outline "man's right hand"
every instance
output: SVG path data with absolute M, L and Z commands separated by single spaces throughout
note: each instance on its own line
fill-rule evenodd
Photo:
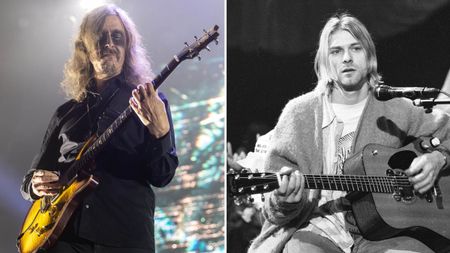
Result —
M 61 188 L 61 184 L 59 182 L 59 175 L 52 171 L 44 170 L 36 170 L 33 174 L 31 181 L 31 187 L 34 194 L 39 197 L 46 196 L 51 196 L 55 195 L 59 192 Z
M 274 191 L 273 195 L 277 200 L 278 203 L 297 203 L 301 201 L 302 194 L 304 187 L 304 178 L 302 174 L 297 170 L 294 171 L 294 169 L 286 167 L 283 167 L 280 171 L 281 180 L 279 183 L 279 188 Z

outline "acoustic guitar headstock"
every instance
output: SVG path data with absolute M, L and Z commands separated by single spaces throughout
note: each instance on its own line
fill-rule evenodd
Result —
M 237 205 L 241 204 L 245 202 L 253 202 L 253 198 L 252 195 L 260 193 L 261 194 L 275 190 L 279 187 L 278 180 L 276 174 L 272 173 L 251 173 L 244 170 L 237 172 L 231 169 L 227 176 L 227 188 L 230 195 L 234 197 L 235 202 Z M 264 195 L 261 196 L 262 200 L 264 200 Z

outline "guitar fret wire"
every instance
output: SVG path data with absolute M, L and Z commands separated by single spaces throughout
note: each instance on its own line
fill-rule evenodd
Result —
M 314 177 L 321 176 L 323 177 L 319 180 L 328 179 L 324 176 L 327 176 L 337 178 L 341 177 L 344 180 L 353 180 L 357 179 L 361 182 L 370 182 L 369 178 L 373 180 L 374 179 L 394 179 L 402 181 L 409 181 L 407 177 L 405 176 L 359 176 L 359 177 L 356 175 L 316 175 L 306 174 L 303 176 L 310 177 Z M 355 177 L 357 178 L 353 178 L 349 179 L 349 176 Z M 264 177 L 269 177 L 273 175 L 268 175 Z M 274 178 L 276 177 L 275 175 Z
M 349 190 L 350 185 L 353 191 L 356 187 L 360 191 L 385 192 L 393 192 L 393 187 L 397 186 L 398 187 L 404 186 L 405 187 L 411 187 L 411 183 L 409 181 L 406 176 L 366 176 L 350 175 L 315 175 L 305 174 L 307 187 L 311 189 L 310 185 L 314 184 L 315 188 L 321 188 L 341 190 Z M 268 175 L 263 178 L 274 178 L 277 176 Z M 337 182 L 340 182 L 341 188 L 338 187 Z M 332 183 L 332 179 L 334 182 L 334 189 Z M 328 188 L 325 187 L 328 185 Z

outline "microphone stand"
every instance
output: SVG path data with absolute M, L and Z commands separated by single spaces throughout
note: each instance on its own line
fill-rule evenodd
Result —
M 414 105 L 419 107 L 420 106 L 424 108 L 425 109 L 425 113 L 431 113 L 434 106 L 440 104 L 450 104 L 450 99 L 442 99 L 432 98 L 430 99 L 415 99 L 413 102 Z

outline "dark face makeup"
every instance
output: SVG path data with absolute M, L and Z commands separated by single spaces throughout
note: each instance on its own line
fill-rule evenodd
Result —
M 95 73 L 95 78 L 98 80 L 107 80 L 119 74 L 122 70 L 125 58 L 126 36 L 124 27 L 118 16 L 107 16 L 102 27 L 100 37 L 97 44 L 97 48 L 89 52 L 89 58 L 94 67 Z

